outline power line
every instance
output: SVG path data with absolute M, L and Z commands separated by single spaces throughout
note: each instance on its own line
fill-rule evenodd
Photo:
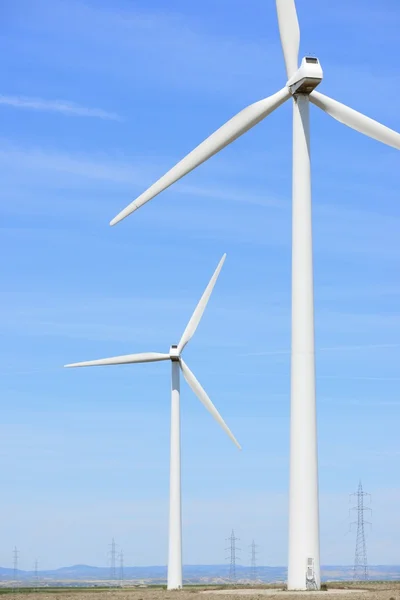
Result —
M 353 579 L 356 580 L 368 580 L 369 575 L 368 572 L 368 568 L 366 544 L 365 533 L 365 525 L 367 524 L 371 525 L 371 523 L 365 520 L 364 515 L 365 511 L 371 511 L 371 508 L 364 506 L 364 499 L 367 497 L 371 498 L 370 494 L 363 491 L 362 484 L 360 480 L 357 492 L 350 495 L 355 497 L 358 505 L 351 509 L 357 511 L 357 520 L 350 524 L 353 525 L 357 525 L 356 543 L 354 564 Z
M 253 540 L 251 545 L 250 546 L 251 551 L 250 564 L 250 576 L 253 581 L 257 580 L 257 555 L 258 553 L 256 549 L 259 547 L 256 545 L 254 540 Z
M 236 582 L 236 567 L 237 553 L 240 549 L 236 546 L 236 542 L 240 539 L 235 537 L 234 530 L 232 530 L 231 535 L 227 540 L 230 544 L 226 550 L 230 552 L 229 557 L 228 555 L 227 560 L 230 560 L 229 578 L 231 582 Z

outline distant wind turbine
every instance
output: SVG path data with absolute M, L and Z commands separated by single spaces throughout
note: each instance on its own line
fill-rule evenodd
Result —
M 288 80 L 285 86 L 273 95 L 252 104 L 237 114 L 197 147 L 113 219 L 110 224 L 116 224 L 235 140 L 269 115 L 289 98 L 293 99 L 293 175 L 292 268 L 292 313 L 290 479 L 288 589 L 320 588 L 319 516 L 315 375 L 313 278 L 309 112 L 309 101 L 341 123 L 389 146 L 400 149 L 400 134 L 335 100 L 314 90 L 322 82 L 323 74 L 318 58 L 305 56 L 298 67 L 300 32 L 294 0 L 276 0 L 280 34 Z
M 182 585 L 182 536 L 181 513 L 181 483 L 180 396 L 180 370 L 194 393 L 239 449 L 241 449 L 239 444 L 204 390 L 181 356 L 184 349 L 196 331 L 225 260 L 226 255 L 224 254 L 216 269 L 183 333 L 178 345 L 172 345 L 168 354 L 151 352 L 119 356 L 65 365 L 67 367 L 81 367 L 126 364 L 171 360 L 171 420 L 170 477 L 169 547 L 168 574 L 168 589 L 180 589 Z

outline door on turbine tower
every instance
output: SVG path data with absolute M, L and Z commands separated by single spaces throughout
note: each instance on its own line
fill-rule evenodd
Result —
M 307 558 L 306 581 L 306 585 L 307 589 L 316 589 L 316 584 L 314 566 L 314 560 L 312 557 L 308 557 L 310 558 Z

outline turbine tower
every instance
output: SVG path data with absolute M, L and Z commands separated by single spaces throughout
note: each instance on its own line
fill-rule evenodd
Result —
M 168 354 L 164 354 L 151 352 L 121 356 L 65 365 L 67 367 L 79 367 L 113 365 L 164 361 L 171 360 L 171 421 L 170 456 L 170 498 L 169 531 L 168 580 L 168 589 L 180 589 L 182 585 L 182 535 L 181 512 L 181 442 L 180 419 L 180 371 L 181 371 L 190 388 L 240 450 L 240 446 L 203 388 L 182 358 L 182 352 L 196 331 L 225 260 L 226 255 L 224 254 L 191 317 L 178 345 L 172 345 Z M 115 576 L 115 557 L 114 559 L 114 578 Z
M 288 590 L 320 589 L 319 515 L 315 368 L 313 276 L 310 140 L 309 106 L 310 102 L 341 123 L 389 146 L 400 149 L 400 134 L 339 102 L 314 90 L 322 81 L 323 71 L 317 58 L 305 56 L 298 67 L 300 32 L 294 0 L 276 0 L 280 36 L 288 81 L 280 91 L 245 108 L 211 135 L 114 218 L 110 224 L 115 225 L 252 128 L 290 98 L 293 102 L 293 170 L 292 193 L 292 319 L 291 374 L 290 463 L 288 580 Z

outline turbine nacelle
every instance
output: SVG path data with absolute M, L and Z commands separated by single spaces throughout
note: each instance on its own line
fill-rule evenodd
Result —
M 180 353 L 178 347 L 178 345 L 171 345 L 169 354 L 171 361 L 178 362 L 179 362 L 180 358 Z
M 286 84 L 292 95 L 301 93 L 304 94 L 310 94 L 319 84 L 323 78 L 323 72 L 318 58 L 305 56 L 302 60 L 300 67 L 290 78 Z

